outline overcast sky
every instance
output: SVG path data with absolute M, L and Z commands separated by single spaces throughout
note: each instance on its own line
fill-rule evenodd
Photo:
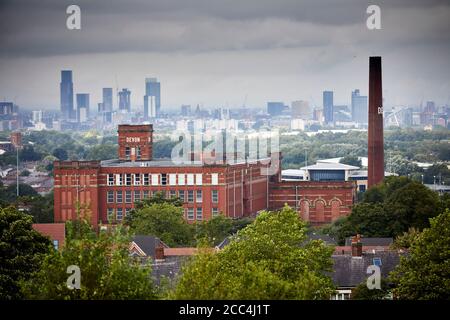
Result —
M 245 102 L 248 107 L 262 107 L 269 101 L 283 101 L 288 104 L 295 100 L 309 100 L 313 105 L 322 106 L 322 90 L 335 91 L 335 104 L 349 104 L 352 89 L 359 88 L 363 94 L 367 94 L 368 80 L 368 56 L 380 54 L 383 58 L 383 88 L 386 105 L 418 105 L 421 101 L 434 100 L 440 105 L 450 102 L 450 0 L 392 0 L 388 1 L 338 0 L 128 0 L 88 1 L 42 0 L 38 1 L 0 0 L 0 100 L 15 101 L 21 107 L 32 109 L 59 109 L 60 69 L 73 69 L 75 93 L 91 93 L 91 108 L 101 101 L 101 87 L 130 88 L 132 106 L 143 106 L 144 82 L 145 77 L 157 77 L 161 82 L 162 108 L 177 108 L 182 104 L 202 105 L 206 108 L 219 106 L 238 107 Z M 67 30 L 66 25 L 66 7 L 75 3 L 81 7 L 81 30 Z M 368 4 L 378 4 L 381 8 L 382 30 L 366 29 L 367 9 Z

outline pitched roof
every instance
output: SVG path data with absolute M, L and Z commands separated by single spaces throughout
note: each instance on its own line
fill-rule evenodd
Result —
M 382 277 L 387 277 L 390 272 L 397 266 L 400 260 L 400 254 L 396 251 L 381 251 L 374 253 L 365 253 L 360 257 L 353 257 L 350 255 L 333 255 L 332 257 L 334 265 L 333 266 L 333 271 L 331 275 L 334 284 L 338 287 L 343 288 L 351 288 L 356 286 L 367 280 L 368 276 L 367 271 L 367 267 L 374 264 L 374 258 L 379 258 L 381 262 L 380 268 Z
M 328 235 L 314 232 L 311 232 L 307 234 L 307 238 L 309 241 L 314 240 L 320 240 L 324 241 L 327 245 L 337 245 L 337 244 L 336 240 Z
M 380 237 L 361 237 L 361 241 L 363 246 L 376 246 L 385 247 L 390 246 L 393 242 L 393 238 L 391 237 L 382 238 Z M 345 246 L 351 246 L 351 237 L 347 237 L 345 240 Z
M 65 239 L 65 223 L 37 223 L 39 224 L 34 224 L 32 225 L 33 229 L 45 236 L 48 236 L 52 241 L 57 239 L 58 243 L 58 247 L 62 247 L 64 245 Z
M 147 256 L 154 258 L 155 256 L 155 252 L 156 248 L 161 246 L 163 247 L 167 247 L 167 245 L 162 242 L 159 238 L 153 236 L 141 235 L 136 235 L 132 238 L 132 242 L 134 242 L 145 254 Z

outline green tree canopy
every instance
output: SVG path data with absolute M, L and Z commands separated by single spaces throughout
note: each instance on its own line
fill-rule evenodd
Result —
M 68 154 L 66 150 L 60 147 L 54 149 L 52 155 L 62 161 L 67 160 L 68 158 Z
M 160 203 L 156 202 L 149 205 L 145 204 L 141 205 L 141 207 L 131 211 L 126 220 L 126 224 L 130 226 L 130 230 L 135 234 L 156 236 L 169 246 L 190 246 L 194 245 L 194 228 L 185 221 L 183 217 L 183 208 L 170 203 L 164 202 Z
M 391 291 L 388 282 L 385 278 L 381 278 L 381 289 L 370 289 L 367 287 L 367 283 L 365 281 L 357 286 L 352 292 L 351 297 L 352 300 L 381 300 L 386 299 L 389 295 Z
M 409 255 L 401 257 L 400 263 L 395 270 L 391 272 L 390 279 L 395 284 L 394 294 L 400 299 L 423 300 L 450 299 L 450 210 L 447 209 L 445 212 L 430 220 L 430 227 L 423 230 L 423 232 L 419 235 L 410 248 Z
M 331 256 L 333 248 L 328 247 L 321 241 L 313 241 L 306 243 L 306 225 L 298 216 L 297 212 L 287 206 L 278 212 L 263 212 L 256 218 L 254 222 L 238 232 L 229 245 L 219 252 L 215 253 L 210 250 L 204 249 L 195 257 L 194 261 L 185 267 L 176 287 L 170 297 L 178 299 L 328 299 L 334 288 L 331 279 L 325 275 L 325 271 L 330 271 L 332 266 Z
M 32 229 L 32 217 L 19 211 L 13 207 L 0 208 L 0 300 L 18 299 L 22 298 L 19 282 L 24 279 L 28 279 L 32 273 L 38 270 L 43 255 L 52 250 L 50 240 Z
M 149 265 L 142 265 L 129 256 L 128 248 L 130 239 L 125 228 L 120 226 L 108 232 L 101 231 L 98 235 L 91 229 L 87 221 L 81 221 L 82 226 L 73 226 L 71 222 L 67 222 L 68 235 L 66 242 L 61 251 L 54 251 L 45 256 L 39 271 L 35 272 L 29 280 L 22 282 L 22 292 L 27 299 L 79 299 L 96 300 L 111 299 L 115 300 L 128 299 L 156 299 L 157 295 L 151 276 L 151 269 Z M 81 290 L 67 288 L 67 280 L 70 275 L 66 273 L 67 267 L 72 265 L 79 266 L 81 275 Z
M 340 163 L 349 165 L 356 166 L 361 168 L 362 167 L 362 163 L 360 159 L 356 156 L 352 155 L 347 155 L 349 156 L 343 156 L 345 157 L 341 158 Z
M 347 217 L 334 222 L 331 226 L 327 226 L 323 228 L 325 232 L 336 238 L 342 244 L 345 238 L 359 233 L 366 237 L 396 237 L 406 232 L 410 228 L 416 228 L 419 232 L 424 228 L 429 226 L 429 218 L 437 216 L 448 204 L 445 197 L 441 199 L 436 192 L 429 189 L 420 183 L 411 180 L 405 177 L 388 177 L 381 184 L 374 186 L 367 191 L 364 195 L 363 201 L 353 206 L 351 214 Z

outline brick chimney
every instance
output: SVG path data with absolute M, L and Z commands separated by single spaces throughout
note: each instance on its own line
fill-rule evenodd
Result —
M 357 235 L 352 237 L 351 241 L 351 245 L 352 257 L 362 257 L 362 246 L 361 237 L 358 233 Z
M 161 245 L 160 247 L 156 247 L 155 250 L 155 259 L 156 261 L 160 260 L 164 260 L 165 259 L 164 250 L 164 249 Z

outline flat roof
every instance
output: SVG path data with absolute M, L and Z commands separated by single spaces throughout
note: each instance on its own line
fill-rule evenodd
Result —
M 360 168 L 358 167 L 339 163 L 324 163 L 318 162 L 316 164 L 300 168 L 303 170 L 356 170 Z
M 116 159 L 104 160 L 100 162 L 101 167 L 194 167 L 213 166 L 217 166 L 238 165 L 247 163 L 254 164 L 258 162 L 256 161 L 237 161 L 233 163 L 223 163 L 225 164 L 213 163 L 209 164 L 204 161 L 191 161 L 178 163 L 171 160 L 172 159 L 156 159 L 149 161 L 124 161 Z M 272 158 L 264 158 L 257 160 L 260 161 L 267 161 Z
M 303 176 L 305 173 L 305 171 L 300 169 L 284 169 L 286 170 L 282 170 L 282 177 L 283 175 L 298 176 Z

